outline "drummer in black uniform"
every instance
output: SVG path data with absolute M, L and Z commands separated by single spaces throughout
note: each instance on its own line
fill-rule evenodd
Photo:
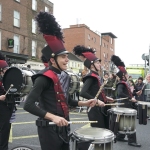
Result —
M 4 56 L 0 53 L 0 150 L 8 150 L 8 143 L 9 137 L 11 126 L 10 119 L 12 115 L 13 111 L 15 107 L 15 100 L 13 95 L 8 95 L 10 94 L 4 95 L 6 94 L 6 90 L 5 92 L 3 85 L 2 87 L 2 80 L 5 73 L 9 66 L 8 65 L 6 61 L 5 60 Z
M 100 71 L 101 65 L 101 60 L 96 57 L 92 49 L 89 49 L 83 46 L 79 46 L 79 45 L 74 48 L 74 53 L 79 56 L 84 58 L 84 66 L 88 68 L 90 71 L 83 79 L 84 84 L 82 90 L 81 88 L 80 96 L 81 96 L 86 99 L 93 98 L 95 97 L 102 84 L 101 83 L 101 79 L 98 73 Z M 107 114 L 107 108 L 106 108 L 105 103 L 109 102 L 107 101 L 113 102 L 113 99 L 109 97 L 107 97 L 102 89 L 100 94 L 98 96 L 99 102 L 98 100 L 98 105 L 92 108 L 91 109 L 88 113 L 88 116 L 89 120 L 96 120 L 99 122 L 97 123 L 92 123 L 91 125 L 92 127 L 107 128 L 108 130 L 109 126 L 109 120 Z M 100 106 L 105 106 L 105 107 L 98 107 Z
M 126 84 L 127 80 L 126 78 L 127 74 L 127 71 L 125 70 L 125 66 L 124 64 L 118 56 L 113 55 L 111 58 L 111 61 L 118 67 L 119 71 L 119 72 L 116 73 L 117 77 L 119 77 L 119 81 L 116 86 L 117 97 L 120 98 L 124 98 L 128 97 L 128 100 L 124 100 L 120 101 L 125 104 L 120 106 L 121 107 L 130 108 L 134 108 L 136 102 L 137 102 L 135 98 L 133 98 L 133 95 L 127 83 Z M 136 136 L 136 132 L 132 134 L 129 134 L 128 137 L 128 145 L 134 146 L 137 147 L 141 147 L 141 145 L 137 143 Z M 118 133 L 117 140 L 120 141 L 125 141 L 124 138 L 125 138 L 125 134 L 122 134 Z
M 73 100 L 68 93 L 69 89 L 70 78 L 67 73 L 62 74 L 63 71 L 67 69 L 67 64 L 69 60 L 68 57 L 68 52 L 65 48 L 63 44 L 63 37 L 60 26 L 55 20 L 54 16 L 46 12 L 40 12 L 37 16 L 36 20 L 37 20 L 40 30 L 43 34 L 43 36 L 48 44 L 47 46 L 43 48 L 42 53 L 46 59 L 49 63 L 49 66 L 42 70 L 37 74 L 32 76 L 32 79 L 34 84 L 25 102 L 24 109 L 32 114 L 40 117 L 36 122 L 40 142 L 42 150 L 69 150 L 69 128 L 68 124 L 69 118 L 69 112 L 68 105 L 75 106 L 91 106 L 95 105 L 95 100 L 89 100 L 85 102 Z M 38 107 L 34 104 L 40 98 Z M 49 125 L 49 122 L 53 122 L 55 125 Z

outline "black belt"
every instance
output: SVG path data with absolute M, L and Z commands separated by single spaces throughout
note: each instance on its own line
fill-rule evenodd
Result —
M 49 122 L 51 121 L 42 119 L 37 119 L 36 121 L 36 125 L 39 127 L 51 127 L 52 131 L 53 129 L 65 143 L 68 143 L 69 141 L 70 136 L 67 134 L 69 134 L 68 127 L 64 126 L 60 127 L 56 125 L 49 125 Z
M 43 127 L 50 126 L 49 123 L 49 121 L 47 120 L 43 120 L 37 119 L 36 121 L 36 125 L 39 127 Z

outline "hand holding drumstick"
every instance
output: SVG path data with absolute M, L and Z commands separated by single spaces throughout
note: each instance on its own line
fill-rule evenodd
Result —
M 9 91 L 14 85 L 12 83 L 7 91 L 6 90 L 5 97 L 7 95 Z
M 0 98 L 0 100 L 4 101 L 6 98 L 6 96 L 11 88 L 13 87 L 13 84 L 11 84 L 5 95 L 1 95 Z

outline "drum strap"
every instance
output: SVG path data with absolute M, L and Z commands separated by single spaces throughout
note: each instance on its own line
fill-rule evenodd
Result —
M 97 75 L 93 73 L 92 72 L 91 76 L 95 77 L 98 81 L 99 88 L 101 86 L 100 77 Z M 107 100 L 106 96 L 103 89 L 100 94 L 101 94 L 102 97 L 104 102 L 105 102 L 106 104 Z

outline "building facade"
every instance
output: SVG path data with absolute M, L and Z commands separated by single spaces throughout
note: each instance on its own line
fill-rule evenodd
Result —
M 77 45 L 82 45 L 86 47 L 93 48 L 95 51 L 96 49 L 96 56 L 102 60 L 102 66 L 103 70 L 109 71 L 110 69 L 110 58 L 115 52 L 115 38 L 117 38 L 115 35 L 110 32 L 108 33 L 101 33 L 97 31 L 95 32 L 91 30 L 90 29 L 89 27 L 84 24 L 78 24 L 76 25 L 71 25 L 70 28 L 67 28 L 63 29 L 63 31 L 65 39 L 65 46 L 68 51 L 72 52 L 73 48 Z
M 40 60 L 42 47 L 43 48 L 44 47 L 46 43 L 42 35 L 43 34 L 39 34 L 35 20 L 35 17 L 39 11 L 44 10 L 42 11 L 47 11 L 53 13 L 53 3 L 52 3 L 48 0 L 13 0 L 9 1 L 9 3 L 5 0 L 1 0 L 0 3 L 0 50 L 6 55 L 11 58 L 12 63 L 27 63 L 33 62 L 39 63 L 39 65 L 42 64 Z M 27 61 L 20 62 L 17 57 L 19 54 L 23 56 L 28 57 L 29 62 Z M 13 54 L 13 57 L 11 57 L 11 54 Z

